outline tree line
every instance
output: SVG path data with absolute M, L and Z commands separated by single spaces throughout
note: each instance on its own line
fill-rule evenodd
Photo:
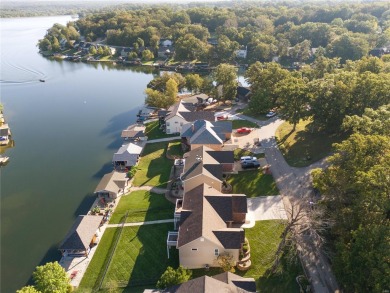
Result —
M 293 61 L 306 62 L 313 60 L 313 48 L 321 48 L 325 56 L 331 58 L 339 57 L 343 64 L 348 60 L 356 60 L 366 55 L 370 49 L 390 44 L 390 4 L 382 2 L 358 3 L 338 3 L 325 4 L 305 3 L 266 3 L 247 2 L 243 3 L 231 3 L 225 6 L 204 7 L 154 6 L 131 10 L 121 9 L 92 14 L 77 21 L 75 25 L 88 42 L 98 38 L 107 39 L 107 44 L 112 45 L 132 47 L 140 38 L 149 49 L 156 50 L 160 39 L 165 38 L 171 39 L 175 44 L 177 60 L 201 59 L 211 62 L 229 62 L 235 59 L 237 49 L 242 46 L 247 46 L 248 50 L 247 62 L 252 63 L 256 61 L 267 62 L 277 55 L 283 64 Z M 207 40 L 211 37 L 217 40 L 212 44 Z

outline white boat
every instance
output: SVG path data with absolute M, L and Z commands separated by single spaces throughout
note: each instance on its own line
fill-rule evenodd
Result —
M 4 165 L 5 164 L 9 161 L 9 157 L 5 156 L 1 156 L 0 154 L 0 165 Z

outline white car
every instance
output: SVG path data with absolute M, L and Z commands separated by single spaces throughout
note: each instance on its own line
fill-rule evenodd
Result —
M 268 118 L 275 117 L 273 116 L 277 115 L 277 113 L 272 111 L 271 111 L 267 113 L 266 116 Z
M 248 156 L 244 156 L 240 158 L 240 162 L 242 163 L 257 162 L 257 158 L 255 157 Z

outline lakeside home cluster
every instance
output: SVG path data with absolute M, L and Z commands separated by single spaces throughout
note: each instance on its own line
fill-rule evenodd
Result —
M 213 111 L 202 111 L 209 98 L 207 95 L 201 94 L 182 99 L 166 111 L 146 107 L 138 112 L 138 123 L 131 125 L 122 131 L 121 136 L 125 143 L 114 153 L 112 161 L 114 170 L 104 176 L 94 191 L 97 197 L 88 214 L 79 216 L 59 247 L 63 256 L 60 263 L 68 272 L 73 286 L 78 286 L 83 274 L 78 270 L 71 271 L 71 263 L 93 256 L 96 247 L 105 230 L 107 222 L 116 206 L 118 198 L 129 191 L 130 186 L 127 171 L 138 164 L 140 156 L 147 141 L 144 122 L 153 118 L 158 119 L 160 130 L 168 134 L 173 133 L 180 133 L 182 149 L 188 151 L 183 158 L 175 160 L 168 196 L 172 196 L 177 199 L 174 214 L 174 231 L 168 232 L 167 243 L 167 250 L 169 258 L 169 248 L 176 247 L 179 251 L 180 264 L 188 268 L 197 268 L 220 267 L 218 259 L 226 255 L 232 256 L 235 263 L 242 271 L 250 268 L 249 244 L 243 228 L 249 223 L 246 219 L 247 207 L 246 194 L 229 194 L 223 178 L 227 174 L 235 172 L 233 150 L 238 146 L 232 144 L 232 121 L 220 121 L 218 114 Z

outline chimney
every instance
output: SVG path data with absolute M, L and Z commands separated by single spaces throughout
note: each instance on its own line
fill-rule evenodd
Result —
M 195 128 L 194 124 L 191 125 L 192 131 L 193 132 L 195 132 Z

